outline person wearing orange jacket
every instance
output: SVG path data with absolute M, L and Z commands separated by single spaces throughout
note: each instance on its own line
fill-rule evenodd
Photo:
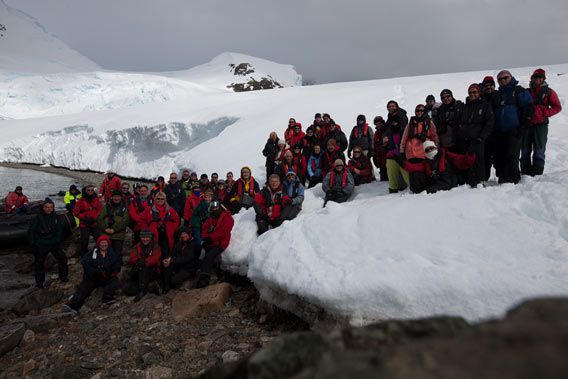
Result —
M 154 242 L 154 234 L 151 230 L 146 228 L 140 232 L 140 242 L 133 247 L 130 254 L 128 263 L 131 267 L 130 278 L 122 284 L 123 292 L 128 296 L 132 296 L 136 295 L 134 301 L 140 301 L 148 292 L 150 282 L 160 280 L 160 272 L 162 252 L 158 244 Z M 165 202 L 165 194 L 164 196 L 164 204 Z
M 221 254 L 229 245 L 231 237 L 231 232 L 234 225 L 234 220 L 230 212 L 218 201 L 214 199 L 209 206 L 209 216 L 203 224 L 201 233 L 202 239 L 202 246 L 205 251 L 205 255 L 200 265 L 200 275 L 195 287 L 200 288 L 208 286 L 210 281 L 211 273 Z
M 159 246 L 164 254 L 169 255 L 169 253 L 174 246 L 175 241 L 174 237 L 179 227 L 180 222 L 180 218 L 174 208 L 169 206 L 166 202 L 166 194 L 163 192 L 158 192 L 155 197 L 154 204 L 146 210 L 142 218 L 149 229 L 153 234 L 154 240 Z
M 74 216 L 79 219 L 80 241 L 80 254 L 83 255 L 87 253 L 90 236 L 97 240 L 99 236 L 99 231 L 97 223 L 97 220 L 102 209 L 102 203 L 95 193 L 94 185 L 89 184 L 83 189 L 81 197 L 76 203 L 76 205 L 73 211 Z
M 111 197 L 114 190 L 121 190 L 122 181 L 116 174 L 113 170 L 108 170 L 106 175 L 103 180 L 99 189 L 99 197 L 103 197 L 105 204 L 109 202 Z
M 241 177 L 235 182 L 227 196 L 229 200 L 229 208 L 232 214 L 238 213 L 243 207 L 246 209 L 250 208 L 253 204 L 254 197 L 260 190 L 258 183 L 252 175 L 250 167 L 246 166 L 241 168 Z
M 562 109 L 560 101 L 556 92 L 547 85 L 546 80 L 545 70 L 539 68 L 535 70 L 531 77 L 529 93 L 530 92 L 535 108 L 534 114 L 532 117 L 530 126 L 522 139 L 521 160 L 521 168 L 522 174 L 532 176 L 543 174 L 545 163 L 545 154 L 548 132 L 549 118 L 559 113 Z
M 9 192 L 5 199 L 5 213 L 25 213 L 28 205 L 29 204 L 29 200 L 27 196 L 23 194 L 23 190 L 21 186 L 17 186 L 13 192 Z

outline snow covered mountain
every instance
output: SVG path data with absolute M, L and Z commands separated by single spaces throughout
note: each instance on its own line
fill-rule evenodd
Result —
M 352 200 L 344 204 L 330 204 L 322 210 L 323 196 L 320 186 L 307 192 L 303 210 L 298 218 L 257 238 L 253 210 L 244 211 L 237 215 L 231 244 L 223 256 L 224 263 L 232 270 L 248 275 L 268 301 L 307 317 L 316 317 L 320 309 L 356 323 L 391 317 L 405 318 L 447 314 L 459 315 L 474 320 L 501 315 L 513 304 L 528 297 L 568 295 L 568 168 L 568 113 L 564 111 L 551 119 L 545 175 L 535 178 L 524 178 L 519 185 L 494 185 L 474 190 L 464 187 L 433 195 L 388 194 L 387 184 L 378 182 L 358 187 Z M 337 123 L 349 131 L 357 114 L 386 116 L 386 101 L 393 99 L 410 111 L 430 93 L 437 95 L 443 87 L 452 89 L 456 98 L 465 99 L 468 85 L 494 73 L 483 71 L 311 86 L 241 93 L 218 92 L 158 103 L 36 119 L 0 121 L 4 136 L 0 145 L 0 160 L 51 164 L 79 169 L 105 170 L 111 167 L 122 174 L 146 177 L 160 175 L 186 167 L 201 172 L 238 172 L 241 166 L 249 164 L 260 183 L 264 180 L 264 158 L 261 151 L 270 132 L 276 130 L 281 136 L 291 115 L 308 126 L 315 112 L 329 112 Z M 568 90 L 568 65 L 544 66 L 550 85 L 558 92 L 565 109 Z M 534 67 L 511 70 L 525 86 Z
M 91 71 L 99 69 L 98 65 L 73 50 L 56 38 L 48 33 L 42 25 L 32 17 L 7 5 L 4 0 L 0 0 L 0 72 L 35 73 Z

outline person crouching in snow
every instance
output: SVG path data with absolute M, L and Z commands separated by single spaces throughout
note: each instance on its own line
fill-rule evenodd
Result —
M 119 286 L 119 281 L 117 277 L 122 267 L 122 258 L 120 254 L 111 247 L 111 239 L 106 235 L 101 235 L 97 240 L 97 246 L 89 253 L 84 255 L 81 260 L 83 268 L 83 278 L 76 291 L 69 301 L 63 306 L 64 310 L 69 311 L 78 312 L 86 299 L 96 287 L 103 287 L 103 295 L 102 300 L 103 304 L 111 304 L 115 302 L 114 296 Z
M 347 201 L 352 194 L 354 189 L 354 179 L 350 172 L 344 168 L 344 162 L 340 159 L 336 159 L 334 163 L 334 167 L 325 177 L 322 184 L 322 188 L 326 195 L 325 197 L 324 208 L 329 201 L 340 203 Z
M 405 166 L 410 175 L 410 190 L 415 193 L 419 193 L 425 191 L 428 193 L 433 193 L 450 189 L 458 185 L 457 177 L 453 169 L 446 156 L 447 153 L 445 149 L 438 150 L 434 142 L 428 140 L 423 143 L 426 160 L 416 163 L 406 162 Z
M 282 211 L 285 203 L 287 203 L 291 199 L 283 193 L 279 175 L 273 173 L 268 180 L 268 184 L 254 197 L 254 208 L 256 215 L 256 221 L 258 229 L 256 234 L 260 235 L 268 231 L 270 227 L 279 227 L 283 221 L 282 217 Z
M 199 270 L 200 272 L 199 278 L 194 288 L 202 288 L 208 286 L 210 281 L 211 273 L 214 268 L 218 263 L 221 254 L 229 245 L 231 237 L 231 232 L 234 225 L 234 220 L 230 212 L 218 201 L 214 200 L 209 204 L 209 216 L 203 224 L 201 233 L 203 241 L 202 246 L 205 251 L 205 256 L 201 262 Z M 202 252 L 198 248 L 199 253 Z
M 195 241 L 192 235 L 190 228 L 185 226 L 180 229 L 180 237 L 174 248 L 169 256 L 162 255 L 162 269 L 163 291 L 166 294 L 170 288 L 179 288 L 185 281 L 194 277 L 196 273 L 200 252 L 200 246 Z
M 162 253 L 159 246 L 154 241 L 154 233 L 149 229 L 145 229 L 140 232 L 140 242 L 133 247 L 128 262 L 131 267 L 130 277 L 123 285 L 123 292 L 128 296 L 136 295 L 134 301 L 140 301 L 148 292 L 149 283 L 160 278 L 161 257 Z
M 286 175 L 286 179 L 283 183 L 283 193 L 288 197 L 283 199 L 283 203 L 284 207 L 282 211 L 282 220 L 292 220 L 298 215 L 301 210 L 304 199 L 304 188 L 294 170 L 289 170 Z

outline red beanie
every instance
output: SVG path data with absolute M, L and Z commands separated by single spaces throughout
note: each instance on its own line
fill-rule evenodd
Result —
M 109 236 L 107 235 L 101 235 L 97 240 L 97 247 L 100 247 L 100 242 L 104 240 L 106 240 L 110 246 L 111 241 Z
M 493 77 L 491 76 L 487 76 L 483 79 L 482 84 L 483 85 L 490 83 L 494 85 L 495 85 L 495 82 Z
M 473 89 L 478 90 L 476 91 L 480 91 L 480 88 L 478 84 L 476 83 L 471 84 L 468 88 L 468 92 L 469 92 Z
M 540 68 L 534 71 L 531 77 L 531 79 L 535 77 L 541 77 L 545 79 L 546 79 L 545 72 L 546 71 Z

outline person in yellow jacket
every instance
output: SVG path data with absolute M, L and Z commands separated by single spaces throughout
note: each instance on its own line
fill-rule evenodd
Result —
M 71 214 L 73 214 L 73 211 L 75 207 L 76 201 L 80 199 L 81 197 L 81 193 L 74 184 L 70 186 L 69 191 L 66 192 L 64 198 L 64 202 L 66 210 Z M 76 217 L 74 217 L 76 225 L 77 227 L 79 224 L 79 219 Z
M 242 207 L 247 209 L 252 206 L 254 197 L 260 190 L 258 183 L 256 181 L 252 175 L 250 167 L 245 166 L 241 168 L 241 176 L 234 184 L 227 197 L 229 201 L 228 207 L 233 215 L 234 214 L 238 213 Z

